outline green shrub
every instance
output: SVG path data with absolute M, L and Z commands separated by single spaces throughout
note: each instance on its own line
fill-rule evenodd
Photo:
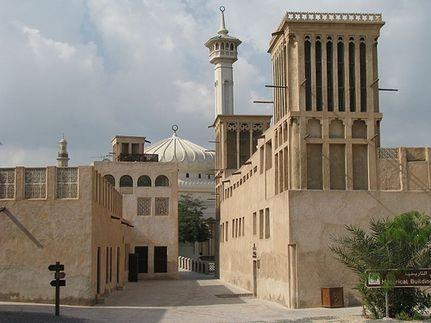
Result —
M 422 316 L 431 305 L 431 296 L 417 288 L 394 288 L 392 279 L 387 279 L 384 288 L 366 288 L 365 284 L 367 277 L 366 270 L 409 269 L 430 268 L 431 264 L 430 254 L 431 250 L 431 219 L 427 215 L 413 211 L 401 214 L 392 219 L 376 220 L 371 220 L 368 232 L 355 226 L 347 226 L 347 235 L 343 237 L 332 237 L 333 243 L 330 248 L 337 259 L 359 275 L 359 283 L 356 288 L 360 293 L 366 308 L 374 318 L 382 318 L 385 314 L 385 290 L 388 290 L 389 308 L 389 317 L 397 317 L 412 318 Z

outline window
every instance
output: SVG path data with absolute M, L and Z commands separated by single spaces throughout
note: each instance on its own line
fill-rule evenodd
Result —
M 165 246 L 155 246 L 154 249 L 154 273 L 166 273 L 167 271 L 167 247 Z
M 366 73 L 366 46 L 365 42 L 363 38 L 361 38 L 360 48 L 359 52 L 360 60 L 360 86 L 361 108 L 361 112 L 367 112 L 367 87 L 366 82 L 367 84 Z
M 260 148 L 260 174 L 263 174 L 264 166 L 264 148 L 263 144 Z
M 356 79 L 355 74 L 355 44 L 353 40 L 353 38 L 351 38 L 349 44 L 349 94 L 350 110 L 351 112 L 355 112 L 356 104 L 356 87 L 355 83 Z
M 148 273 L 148 246 L 136 246 L 135 249 L 135 253 L 137 254 L 138 260 L 138 273 Z
M 329 133 L 329 137 L 332 138 L 345 138 L 344 125 L 342 121 L 338 119 L 335 119 L 330 122 Z
M 189 173 L 186 173 L 186 178 L 189 178 Z
M 327 105 L 328 111 L 333 111 L 334 100 L 333 97 L 333 45 L 332 41 L 329 37 L 326 45 L 327 63 Z
M 13 199 L 15 194 L 15 169 L 1 169 L 0 172 L 0 199 Z
M 265 170 L 269 170 L 272 166 L 272 143 L 270 139 L 265 145 Z
M 57 198 L 61 199 L 66 198 L 78 198 L 78 168 L 57 168 Z
M 210 174 L 207 175 L 209 180 L 210 178 L 211 180 L 211 175 Z
M 201 178 L 201 174 L 199 172 L 198 177 L 200 180 Z
M 152 182 L 150 177 L 146 175 L 143 175 L 138 178 L 137 185 L 139 187 L 151 187 L 152 183 Z
M 122 143 L 121 146 L 121 153 L 124 154 L 128 154 L 129 152 L 129 144 L 127 143 Z
M 245 230 L 245 219 L 243 216 L 242 221 L 242 236 L 244 236 Z
M 262 239 L 263 239 L 264 235 L 264 212 L 265 211 L 261 210 L 259 212 L 259 238 Z
M 156 197 L 155 200 L 155 215 L 169 215 L 169 197 Z
M 232 238 L 236 237 L 235 236 L 235 219 L 232 219 Z
M 132 154 L 139 154 L 139 144 L 135 143 L 132 143 Z
M 312 106 L 312 102 L 311 98 L 312 96 L 311 81 L 311 44 L 310 39 L 307 35 L 305 38 L 304 48 L 305 68 L 305 103 L 306 111 L 311 111 Z
M 43 198 L 47 197 L 46 196 L 46 168 L 29 168 L 25 170 L 25 199 Z
M 116 281 L 118 285 L 120 282 L 120 266 L 119 268 L 120 264 L 119 266 L 120 259 L 119 261 L 120 257 L 120 247 L 117 247 L 116 260 Z
M 157 176 L 157 177 L 155 181 L 155 186 L 169 186 L 169 179 L 164 175 L 161 175 Z
M 226 228 L 225 237 L 225 241 L 228 241 L 228 235 L 229 223 L 227 220 L 225 223 L 225 230 Z
M 320 37 L 316 40 L 315 47 L 316 69 L 316 107 L 317 111 L 322 111 L 323 100 L 322 95 L 322 47 Z
M 365 120 L 355 120 L 353 121 L 352 130 L 352 138 L 359 138 L 366 139 L 367 137 L 367 126 Z
M 142 216 L 147 216 L 151 215 L 151 198 L 149 197 L 146 197 L 142 198 L 137 198 L 137 215 Z
M 109 281 L 109 247 L 106 247 L 106 266 L 105 270 L 106 269 L 105 281 L 106 285 Z
M 110 247 L 109 250 L 109 281 L 112 282 L 112 247 Z
M 128 175 L 125 175 L 120 178 L 119 186 L 122 187 L 133 187 L 133 182 L 132 177 Z
M 265 211 L 265 239 L 271 238 L 270 237 L 270 213 L 269 208 L 266 208 Z
M 341 37 L 340 36 L 337 46 L 337 62 L 338 90 L 338 110 L 341 111 L 345 111 L 345 95 L 344 91 L 345 86 L 344 67 L 344 44 Z
M 103 177 L 103 178 L 114 187 L 115 187 L 115 180 L 113 176 L 109 174 L 108 174 Z
M 257 214 L 255 211 L 253 214 L 253 235 L 256 235 L 257 233 Z

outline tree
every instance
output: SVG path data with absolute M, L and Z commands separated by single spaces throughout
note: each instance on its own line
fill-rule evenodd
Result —
M 413 211 L 401 214 L 392 219 L 376 220 L 371 220 L 368 233 L 362 229 L 355 226 L 346 226 L 348 234 L 343 237 L 332 237 L 333 243 L 330 248 L 337 259 L 358 274 L 359 278 L 357 289 L 361 294 L 365 307 L 371 314 L 375 318 L 383 317 L 385 313 L 385 291 L 388 291 L 389 305 L 389 313 L 391 317 L 416 318 L 422 316 L 431 305 L 431 295 L 418 288 L 394 288 L 393 279 L 389 276 L 384 288 L 374 289 L 368 289 L 365 285 L 367 277 L 366 270 L 408 269 L 429 268 L 431 264 L 430 254 L 431 250 L 431 218 L 423 213 Z
M 190 243 L 208 241 L 211 237 L 211 233 L 207 221 L 203 217 L 203 212 L 206 208 L 203 206 L 202 201 L 193 198 L 189 195 L 181 195 L 179 199 L 178 211 L 179 215 L 179 241 L 184 243 L 185 242 L 192 242 Z

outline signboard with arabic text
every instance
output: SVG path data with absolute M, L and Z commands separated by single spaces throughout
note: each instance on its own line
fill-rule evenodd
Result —
M 367 270 L 367 276 L 366 287 L 371 288 L 381 288 L 384 284 L 385 278 L 387 274 L 392 273 L 395 279 L 395 287 L 399 288 L 408 287 L 418 287 L 431 286 L 431 269 L 411 269 L 399 270 L 391 269 L 389 270 Z

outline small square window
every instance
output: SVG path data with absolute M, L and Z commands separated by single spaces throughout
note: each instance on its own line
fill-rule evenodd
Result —
M 150 216 L 151 214 L 151 198 L 147 197 L 143 198 L 138 198 L 137 201 L 137 215 L 142 216 Z
M 155 200 L 155 215 L 169 215 L 169 198 L 167 197 L 156 197 Z

